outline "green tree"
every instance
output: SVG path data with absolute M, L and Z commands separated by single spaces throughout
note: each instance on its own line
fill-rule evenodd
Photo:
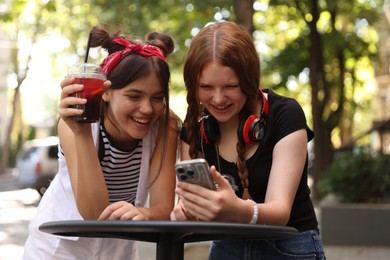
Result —
M 30 0 L 12 0 L 2 4 L 4 11 L 0 15 L 0 21 L 1 27 L 9 36 L 11 41 L 15 47 L 10 49 L 11 55 L 11 59 L 9 73 L 14 76 L 16 82 L 14 88 L 7 88 L 12 92 L 11 110 L 5 135 L 5 141 L 0 152 L 0 172 L 2 173 L 8 165 L 11 150 L 19 148 L 27 135 L 24 131 L 29 128 L 24 125 L 20 90 L 22 86 L 29 74 L 32 58 L 32 54 L 35 44 L 47 34 L 59 33 L 68 35 L 70 44 L 70 49 L 72 53 L 76 53 L 81 49 L 80 44 L 84 44 L 81 55 L 85 54 L 85 47 L 86 41 L 81 41 L 81 37 L 88 33 L 89 29 L 98 22 L 95 16 L 90 14 L 97 10 L 91 10 L 89 4 L 85 4 L 85 1 L 80 1 L 72 0 L 64 2 L 55 0 L 48 1 Z M 29 46 L 27 52 L 19 46 L 23 42 Z M 81 23 L 79 18 L 75 19 L 77 17 L 84 17 Z
M 9 34 L 11 41 L 18 43 L 22 34 L 20 33 L 24 33 L 28 36 L 26 37 L 31 43 L 30 48 L 24 58 L 21 54 L 20 48 L 16 43 L 14 48 L 11 49 L 11 70 L 16 79 L 16 84 L 13 95 L 11 117 L 8 124 L 5 135 L 5 142 L 1 150 L 0 163 L 0 172 L 4 172 L 4 169 L 8 166 L 8 162 L 11 140 L 14 138 L 20 141 L 23 127 L 22 114 L 22 110 L 20 96 L 20 88 L 27 76 L 31 59 L 31 47 L 39 35 L 42 31 L 42 15 L 44 11 L 50 9 L 51 5 L 51 1 L 40 6 L 42 12 L 34 12 L 34 19 L 26 23 L 20 18 L 27 4 L 27 1 L 11 1 L 7 12 L 1 14 L 0 19 L 5 26 L 3 27 Z M 12 136 L 14 131 L 16 136 Z
M 304 87 L 310 84 L 310 97 L 304 90 L 299 98 L 311 100 L 311 118 L 314 130 L 316 134 L 314 148 L 315 157 L 313 171 L 314 182 L 319 180 L 324 171 L 328 168 L 333 159 L 334 149 L 350 139 L 353 134 L 357 134 L 359 123 L 356 119 L 357 113 L 364 117 L 369 115 L 371 95 L 365 90 L 369 77 L 373 78 L 373 69 L 376 59 L 376 34 L 374 30 L 374 25 L 382 11 L 382 1 L 346 1 L 306 0 L 302 1 L 270 0 L 265 22 L 256 24 L 256 28 L 276 32 L 273 45 L 276 49 L 265 64 L 265 71 L 270 75 L 268 83 L 275 88 L 284 88 L 294 82 Z M 306 83 L 299 83 L 298 79 L 303 73 L 310 80 Z
M 94 25 L 103 24 L 140 38 L 152 31 L 163 31 L 172 35 L 175 39 L 176 49 L 169 59 L 173 75 L 171 84 L 173 92 L 185 91 L 182 80 L 182 66 L 191 37 L 209 22 L 224 20 L 236 21 L 252 33 L 262 59 L 262 87 L 275 89 L 298 99 L 306 111 L 310 111 L 308 118 L 316 133 L 315 144 L 314 179 L 319 179 L 332 160 L 334 148 L 341 145 L 360 129 L 364 131 L 364 124 L 369 125 L 370 121 L 356 120 L 356 114 L 367 119 L 370 96 L 366 92 L 367 79 L 372 78 L 374 64 L 376 56 L 376 36 L 373 26 L 378 17 L 383 14 L 382 5 L 384 0 L 350 0 L 344 1 L 322 0 L 304 0 L 300 1 L 278 0 L 218 0 L 204 1 L 182 0 L 136 0 L 132 1 L 110 0 L 49 0 L 45 1 L 31 0 L 8 0 L 0 16 L 1 28 L 6 30 L 14 42 L 18 43 L 18 36 L 25 34 L 32 49 L 35 42 L 48 34 L 56 34 L 66 38 L 70 45 L 60 52 L 53 54 L 53 65 L 57 68 L 58 77 L 64 77 L 64 64 L 59 64 L 60 58 L 67 57 L 68 63 L 84 60 L 88 33 Z M 13 90 L 13 109 L 9 131 L 9 142 L 21 140 L 23 127 L 19 88 L 25 78 L 28 77 L 29 59 L 19 54 L 19 49 L 15 49 L 13 55 L 13 65 L 10 72 L 18 78 L 18 87 Z M 29 19 L 23 19 L 27 4 L 34 3 L 33 15 L 29 14 Z M 89 58 L 93 62 L 101 59 L 100 52 L 93 51 Z M 3 145 L 2 162 L 7 162 L 3 154 L 9 144 Z
M 181 80 L 181 68 L 186 46 L 191 35 L 191 30 L 202 27 L 209 21 L 214 21 L 213 16 L 216 12 L 220 14 L 220 20 L 232 14 L 229 10 L 219 6 L 227 1 L 214 1 L 214 3 L 193 3 L 189 1 L 149 1 L 143 0 L 128 2 L 123 1 L 87 0 L 69 0 L 65 1 L 55 0 L 44 1 L 34 0 L 10 0 L 1 4 L 0 22 L 1 27 L 9 36 L 16 48 L 11 49 L 12 64 L 8 72 L 16 78 L 15 86 L 7 88 L 12 97 L 10 117 L 5 138 L 6 142 L 2 145 L 1 154 L 0 172 L 7 167 L 10 149 L 14 147 L 19 148 L 29 135 L 26 131 L 31 127 L 24 127 L 20 88 L 25 80 L 29 75 L 33 50 L 36 44 L 47 35 L 60 35 L 70 43 L 67 48 L 57 53 L 53 53 L 52 58 L 53 67 L 59 67 L 55 71 L 56 75 L 45 75 L 49 77 L 63 77 L 65 65 L 60 63 L 60 59 L 68 55 L 67 62 L 79 62 L 85 58 L 88 33 L 92 27 L 98 24 L 106 24 L 122 31 L 130 33 L 134 36 L 141 37 L 154 30 L 168 32 L 176 38 L 177 50 L 170 61 L 174 73 L 173 82 L 174 89 L 178 91 L 184 90 Z M 30 48 L 27 54 L 19 47 L 22 41 L 27 42 Z M 93 61 L 102 59 L 97 51 L 89 59 Z M 53 101 L 49 106 L 56 114 L 56 105 Z M 23 35 L 23 39 L 18 38 Z

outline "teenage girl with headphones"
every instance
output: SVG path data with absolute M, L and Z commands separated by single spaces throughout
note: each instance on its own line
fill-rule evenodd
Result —
M 200 186 L 178 181 L 176 191 L 180 198 L 179 202 L 171 214 L 171 220 L 182 220 L 219 221 L 258 224 L 287 225 L 299 229 L 299 234 L 291 238 L 279 240 L 261 240 L 252 241 L 230 240 L 212 241 L 209 259 L 249 259 L 284 259 L 288 258 L 311 259 L 325 259 L 317 221 L 307 182 L 307 171 L 308 159 L 307 144 L 314 136 L 313 132 L 308 128 L 303 110 L 295 100 L 277 94 L 270 90 L 260 90 L 260 61 L 251 36 L 237 24 L 230 22 L 222 22 L 207 26 L 193 38 L 184 67 L 184 78 L 187 91 L 188 109 L 181 135 L 181 160 L 204 157 L 211 166 L 210 172 L 218 187 L 218 190 L 209 190 Z M 238 189 L 234 191 L 229 183 L 221 174 L 232 176 Z

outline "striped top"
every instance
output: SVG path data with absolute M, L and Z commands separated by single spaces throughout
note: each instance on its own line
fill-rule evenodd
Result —
M 74 259 L 89 259 L 93 258 L 106 259 L 139 259 L 137 252 L 137 246 L 134 241 L 122 239 L 102 238 L 82 238 L 75 236 L 56 236 L 40 231 L 39 227 L 44 223 L 52 221 L 69 220 L 83 220 L 77 206 L 71 183 L 69 170 L 60 143 L 59 146 L 58 172 L 51 182 L 49 187 L 42 198 L 37 209 L 37 214 L 31 221 L 29 227 L 29 236 L 26 241 L 24 249 L 25 255 L 30 259 L 42 259 L 47 258 L 47 252 L 50 252 L 50 259 L 61 259 L 70 257 Z M 138 143 L 136 150 L 140 150 L 142 145 L 142 156 L 138 153 L 134 151 L 119 151 L 121 155 L 126 154 L 135 161 L 142 157 L 139 173 L 132 172 L 132 174 L 139 175 L 139 180 L 134 204 L 138 207 L 149 207 L 148 199 L 149 189 L 149 175 L 151 158 L 155 149 L 159 126 L 159 121 L 155 121 L 151 126 L 146 136 L 142 138 L 142 144 Z M 101 122 L 91 123 L 92 136 L 95 150 L 100 162 L 105 154 L 104 148 L 100 126 Z M 130 179 L 129 167 L 125 166 L 124 172 Z M 120 167 L 116 158 L 114 163 L 116 170 Z M 96 180 L 92 178 L 88 181 L 92 184 Z M 78 247 L 69 247 L 70 244 L 74 244 Z M 129 190 L 128 195 L 135 192 Z M 114 177 L 109 174 L 111 179 L 117 179 Z M 110 185 L 110 187 L 114 187 L 118 185 Z M 125 180 L 119 182 L 124 184 Z
M 110 203 L 121 201 L 126 201 L 134 204 L 137 192 L 140 173 L 142 153 L 142 140 L 139 140 L 135 148 L 130 151 L 126 151 L 120 150 L 112 146 L 100 123 L 100 129 L 101 143 L 104 147 L 104 155 L 100 162 L 104 176 L 108 191 Z
M 101 123 L 99 127 L 100 137 L 100 145 L 103 145 L 103 149 L 104 153 L 100 161 L 101 166 L 104 176 L 109 196 L 109 202 L 112 203 L 119 201 L 125 201 L 134 204 L 136 198 L 141 167 L 142 151 L 142 140 L 139 140 L 135 148 L 130 151 L 126 151 L 120 150 L 111 145 L 111 143 L 104 130 L 104 128 Z M 64 152 L 60 146 L 60 152 L 64 157 Z

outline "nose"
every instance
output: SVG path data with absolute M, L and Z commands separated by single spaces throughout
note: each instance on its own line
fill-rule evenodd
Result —
M 149 99 L 145 99 L 141 102 L 139 110 L 142 114 L 146 114 L 148 115 L 152 113 L 153 112 L 153 108 L 152 103 Z
M 225 95 L 223 91 L 224 90 L 218 89 L 217 88 L 213 94 L 213 100 L 216 104 L 220 104 L 224 103 L 225 99 Z

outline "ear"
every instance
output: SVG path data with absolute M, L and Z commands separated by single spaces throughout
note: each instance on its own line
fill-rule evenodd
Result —
M 102 96 L 103 101 L 105 102 L 109 102 L 110 98 L 109 91 L 104 91 L 104 92 Z

